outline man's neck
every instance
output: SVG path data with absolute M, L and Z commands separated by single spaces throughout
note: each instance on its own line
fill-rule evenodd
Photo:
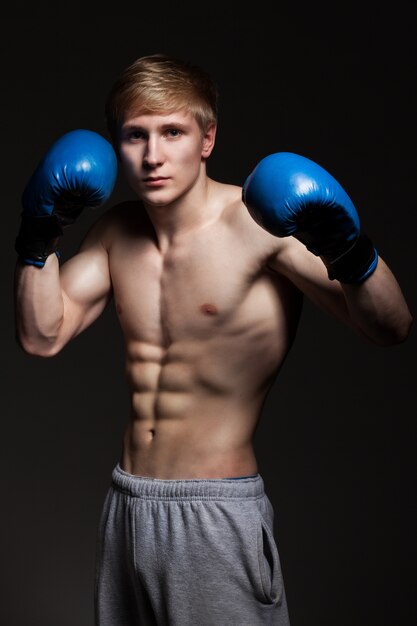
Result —
M 205 177 L 200 183 L 196 185 L 183 196 L 174 202 L 167 205 L 160 206 L 148 204 L 145 204 L 145 208 L 154 227 L 159 247 L 163 253 L 177 240 L 183 235 L 199 229 L 213 222 L 216 218 L 210 199 L 212 185 L 215 184 L 209 178 Z

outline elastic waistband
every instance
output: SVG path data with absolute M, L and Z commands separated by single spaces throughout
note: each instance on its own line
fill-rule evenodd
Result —
M 199 500 L 252 498 L 256 499 L 265 495 L 264 482 L 260 474 L 253 477 L 243 478 L 239 480 L 229 479 L 162 479 L 133 475 L 126 472 L 117 464 L 112 473 L 112 483 L 116 489 L 134 497 L 138 497 L 146 499 L 176 499 Z

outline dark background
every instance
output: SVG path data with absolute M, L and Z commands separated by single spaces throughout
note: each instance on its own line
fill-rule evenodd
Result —
M 2 392 L 0 572 L 1 580 L 0 623 L 9 626 L 93 626 L 93 585 L 96 528 L 113 466 L 117 462 L 128 410 L 122 337 L 112 303 L 100 318 L 52 360 L 26 356 L 15 343 L 13 312 L 14 239 L 19 225 L 20 195 L 40 156 L 62 133 L 75 128 L 88 128 L 106 134 L 103 110 L 105 96 L 117 74 L 138 56 L 160 52 L 175 54 L 204 66 L 217 81 L 221 94 L 218 140 L 207 171 L 215 179 L 240 185 L 259 159 L 275 151 L 295 151 L 321 163 L 345 186 L 358 209 L 363 226 L 398 279 L 413 314 L 416 310 L 416 150 L 416 16 L 413 2 L 347 5 L 254 3 L 249 7 L 207 4 L 149 5 L 118 3 L 97 13 L 89 4 L 14 7 L 1 24 L 3 192 L 3 239 L 1 267 L 3 281 Z M 292 626 L 405 626 L 416 624 L 416 438 L 415 328 L 404 344 L 386 348 L 371 346 L 306 301 L 296 342 L 267 400 L 255 440 L 258 464 L 275 511 L 275 533 L 283 568 Z M 104 207 L 82 215 L 61 242 L 63 260 L 74 254 L 83 235 Z M 111 203 L 132 195 L 119 178 Z

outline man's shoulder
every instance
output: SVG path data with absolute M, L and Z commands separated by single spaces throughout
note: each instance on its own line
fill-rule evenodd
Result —
M 252 217 L 242 199 L 242 187 L 237 185 L 221 184 L 219 191 L 219 200 L 221 197 L 223 208 L 221 219 L 240 240 L 247 242 L 247 247 L 252 249 L 263 258 L 268 258 L 275 255 L 287 244 L 287 240 L 276 237 L 260 226 Z
M 219 184 L 217 191 L 217 198 L 219 202 L 223 207 L 222 218 L 235 228 L 242 228 L 252 233 L 254 232 L 266 238 L 272 237 L 255 222 L 249 213 L 242 199 L 242 187 L 237 185 L 229 184 Z
M 229 221 L 230 220 L 234 220 L 239 212 L 240 211 L 245 208 L 242 202 L 242 192 L 241 187 L 232 184 L 220 183 L 212 180 L 212 197 L 216 206 L 221 207 L 221 211 L 222 219 Z

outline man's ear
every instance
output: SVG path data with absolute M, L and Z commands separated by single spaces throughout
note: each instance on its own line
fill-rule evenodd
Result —
M 217 127 L 216 123 L 211 123 L 207 128 L 203 135 L 202 150 L 202 157 L 207 158 L 209 157 L 214 147 Z

